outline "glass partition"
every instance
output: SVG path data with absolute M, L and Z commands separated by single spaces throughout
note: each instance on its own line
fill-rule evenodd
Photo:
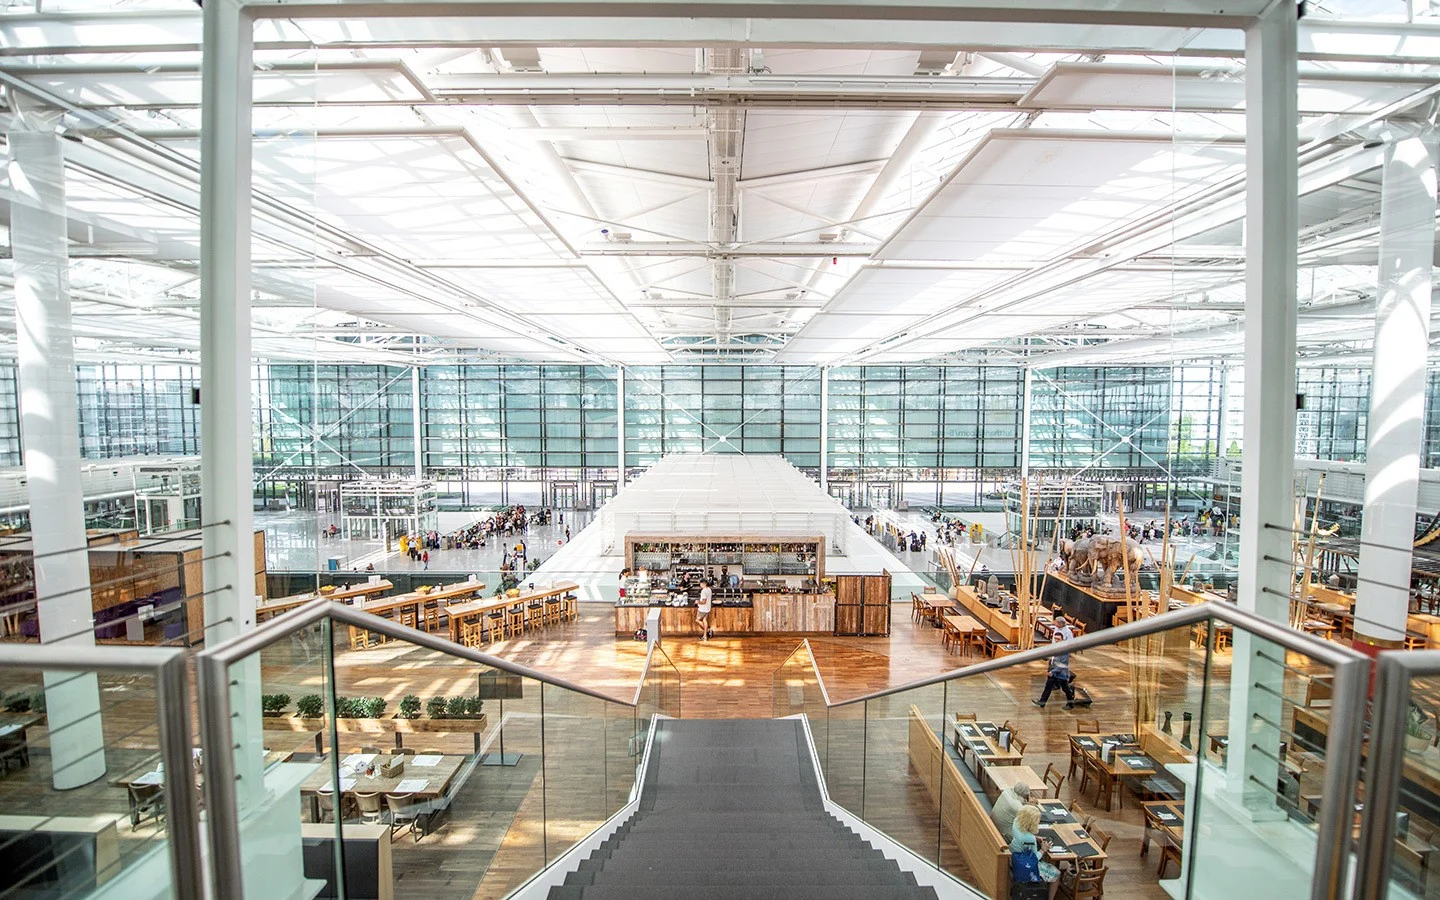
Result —
M 1263 884 L 1266 891 L 1305 895 L 1313 882 L 1333 877 L 1325 825 L 1341 815 L 1348 841 L 1353 817 L 1356 719 L 1331 723 L 1331 700 L 1361 683 L 1359 655 L 1230 611 L 1216 619 L 1197 607 L 1078 639 L 1068 661 L 1074 682 L 1051 677 L 1050 648 L 978 664 L 940 681 L 832 705 L 808 644 L 796 649 L 771 678 L 776 716 L 803 713 L 809 719 L 831 799 L 931 864 L 993 898 L 1009 897 L 1013 813 L 1022 805 L 1037 805 L 1044 874 L 1081 893 L 1122 885 L 1139 897 L 1243 895 Z
M 11 646 L 0 653 L 0 866 L 5 871 L 0 897 L 35 898 L 113 895 L 180 898 L 201 889 L 194 785 L 203 776 L 203 760 L 190 729 L 188 682 L 181 653 L 168 651 L 129 651 L 143 656 L 105 668 L 115 655 L 104 650 Z M 99 689 L 100 707 L 75 716 L 74 692 Z
M 271 643 L 225 663 L 235 685 L 258 679 L 265 748 L 264 790 L 251 795 L 245 784 L 257 741 L 242 738 L 251 700 L 234 695 L 237 792 L 244 897 L 268 897 L 287 880 L 327 880 L 336 897 L 372 897 L 399 884 L 439 896 L 504 896 L 568 850 L 629 802 L 650 715 L 678 709 L 678 675 L 661 652 L 654 654 L 639 690 L 645 717 L 637 717 L 637 706 L 490 664 L 472 648 L 448 644 L 444 610 L 434 637 L 395 624 L 425 623 L 424 601 L 389 624 L 348 610 L 344 620 L 326 619 L 324 607 L 312 607 L 314 623 L 297 628 L 276 622 L 261 639 Z M 484 627 L 524 627 L 527 603 L 501 597 L 479 620 Z M 382 843 L 392 884 L 380 885 L 386 869 L 367 865 Z M 271 858 L 275 865 L 255 866 L 257 858 Z M 216 649 L 217 659 L 239 651 Z

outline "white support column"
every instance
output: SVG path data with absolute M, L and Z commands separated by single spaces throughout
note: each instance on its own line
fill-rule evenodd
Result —
M 616 370 L 617 433 L 617 490 L 624 487 L 626 479 L 626 473 L 625 456 L 626 452 L 625 437 L 625 372 L 623 367 L 617 365 Z
M 424 480 L 421 398 L 420 369 L 417 365 L 411 371 L 413 445 L 414 461 L 414 477 L 417 482 Z
M 1278 1 L 1246 31 L 1246 267 L 1244 405 L 1240 521 L 1239 606 L 1281 623 L 1288 621 L 1289 607 L 1295 413 L 1296 275 L 1298 236 L 1298 129 L 1296 39 L 1297 4 Z M 1239 811 L 1253 819 L 1284 819 L 1284 813 L 1275 804 L 1280 733 L 1259 719 L 1283 722 L 1277 690 L 1284 671 L 1265 658 L 1283 660 L 1284 655 L 1236 628 L 1231 669 L 1227 761 L 1227 791 Z
M 828 435 L 829 371 L 828 367 L 822 367 L 820 375 L 820 396 L 819 455 L 819 483 L 821 490 L 828 492 Z
M 1409 605 L 1408 577 L 1411 567 L 1425 409 L 1426 367 L 1431 309 L 1435 218 L 1437 210 L 1436 159 L 1437 133 L 1427 128 L 1424 134 L 1398 138 L 1386 147 L 1382 186 L 1376 323 L 1374 336 L 1363 520 L 1355 617 L 1355 646 L 1368 654 L 1403 646 Z
M 1023 382 L 1020 463 L 1020 476 L 1022 480 L 1028 478 L 1030 465 L 1031 449 L 1031 422 L 1033 387 L 1033 376 L 1031 368 L 1027 366 L 1024 372 Z
M 15 194 L 11 204 L 10 229 L 13 263 L 22 445 L 29 501 L 39 628 L 42 642 L 86 647 L 94 645 L 92 604 L 80 468 L 77 401 L 68 265 L 63 146 L 51 116 L 25 113 L 16 117 L 7 136 L 10 152 L 8 177 Z M 53 786 L 61 791 L 91 783 L 106 773 L 98 681 L 94 674 L 46 673 L 44 679 L 51 745 Z
M 253 64 L 253 25 L 235 0 L 210 0 L 203 8 L 205 43 L 202 63 L 201 208 L 201 278 L 202 468 L 201 475 L 206 644 L 213 644 L 254 628 L 256 587 L 253 542 L 253 488 L 252 484 L 250 239 L 251 223 L 251 87 Z M 242 815 L 264 800 L 262 768 L 263 753 L 259 711 L 260 671 L 258 657 L 233 674 L 232 703 L 237 750 L 237 798 Z

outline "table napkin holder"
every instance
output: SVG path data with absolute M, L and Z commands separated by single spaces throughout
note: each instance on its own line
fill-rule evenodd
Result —
M 405 771 L 405 756 L 402 755 L 393 757 L 382 766 L 379 773 L 384 777 L 389 778 L 399 777 Z
M 1011 742 L 1011 731 L 1003 728 L 996 733 L 996 742 L 1001 751 L 1009 751 Z

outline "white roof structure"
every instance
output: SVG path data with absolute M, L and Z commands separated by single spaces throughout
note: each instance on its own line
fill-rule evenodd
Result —
M 415 364 L 511 360 L 633 364 L 751 360 L 818 365 L 1014 359 L 1021 343 L 1039 364 L 1137 362 L 1239 355 L 1243 317 L 1243 42 L 1238 31 L 1192 25 L 1123 27 L 1101 20 L 1147 3 L 1104 4 L 1093 25 L 975 21 L 931 35 L 945 50 L 923 49 L 899 26 L 811 28 L 776 22 L 752 44 L 687 37 L 723 27 L 705 21 L 365 18 L 344 15 L 260 18 L 255 29 L 253 267 L 255 352 L 265 358 Z M 198 347 L 198 181 L 201 12 L 188 0 L 58 0 L 43 7 L 18 0 L 0 13 L 0 56 L 7 95 L 63 111 L 79 359 L 193 361 Z M 1385 0 L 1311 2 L 1300 32 L 1300 354 L 1317 360 L 1364 356 L 1373 326 L 1382 130 L 1424 112 L 1439 83 L 1440 42 L 1430 4 Z M 13 264 L 0 259 L 0 320 L 13 308 Z M 0 219 L 16 189 L 0 177 Z M 0 354 L 13 352 L 13 334 L 0 329 Z M 1242 16 L 1265 4 L 1222 4 Z M 1169 3 L 1175 12 L 1223 5 Z
M 622 489 L 598 511 L 599 536 L 606 553 L 624 553 L 624 537 L 629 534 L 825 535 L 828 554 L 844 555 L 848 547 L 851 519 L 848 510 L 780 455 L 706 453 L 667 455 Z

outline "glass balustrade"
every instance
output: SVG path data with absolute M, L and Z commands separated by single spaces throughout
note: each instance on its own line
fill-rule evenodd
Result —
M 141 898 L 195 897 L 203 890 L 199 855 L 195 784 L 203 776 L 204 762 L 191 728 L 189 684 L 184 654 L 178 650 L 150 648 L 67 647 L 63 646 L 9 645 L 0 650 L 0 872 L 0 898 L 76 898 L 102 895 Z
M 425 606 L 400 610 L 390 622 L 333 603 L 315 605 L 201 656 L 205 703 L 222 680 L 229 690 L 227 724 L 207 731 L 207 738 L 236 748 L 229 783 L 206 789 L 223 809 L 233 792 L 239 827 L 215 846 L 221 880 L 239 875 L 238 896 L 270 898 L 309 882 L 325 882 L 332 896 L 371 897 L 380 879 L 437 897 L 505 896 L 564 854 L 630 802 L 652 716 L 680 714 L 680 674 L 658 646 L 642 659 L 639 677 L 614 698 L 484 655 L 484 645 L 451 644 L 444 610 L 428 634 Z M 515 639 L 525 639 L 524 601 L 479 611 L 476 626 L 514 629 Z M 472 626 L 460 620 L 463 640 Z
M 831 800 L 924 860 L 992 898 L 1011 896 L 1010 846 L 1018 784 L 1038 809 L 1042 868 L 1072 892 L 1100 891 L 1121 853 L 1124 884 L 1142 897 L 1252 896 L 1259 885 L 1274 896 L 1310 893 L 1312 883 L 1338 879 L 1352 831 L 1359 720 L 1347 708 L 1361 708 L 1365 662 L 1358 654 L 1225 608 L 1216 619 L 1198 607 L 1082 638 L 1067 645 L 1073 685 L 1050 679 L 1052 647 L 981 663 L 912 687 L 837 702 L 808 642 L 797 648 L 772 677 L 774 714 L 807 716 Z M 1146 859 L 1142 877 L 1131 861 L 1136 854 Z

